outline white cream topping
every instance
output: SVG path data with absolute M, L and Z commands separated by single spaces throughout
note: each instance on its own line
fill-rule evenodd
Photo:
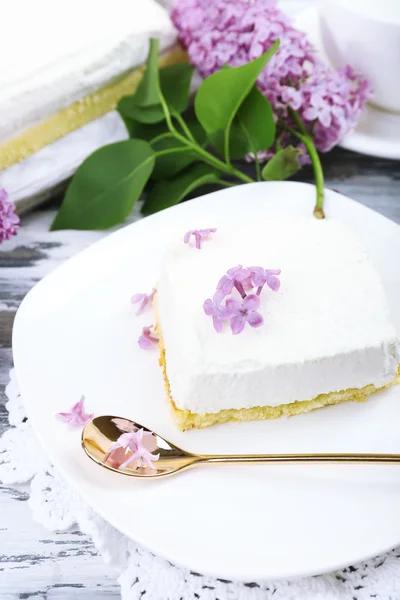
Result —
M 70 0 L 63 6 L 53 0 L 36 0 L 30 3 L 23 0 L 12 0 L 2 12 L 0 43 L 0 111 L 0 142 L 6 140 L 113 81 L 131 69 L 145 63 L 150 36 L 160 38 L 162 50 L 171 45 L 175 38 L 174 28 L 165 10 L 153 0 L 114 0 L 110 2 L 100 2 L 96 0 Z
M 159 317 L 166 350 L 167 372 L 173 399 L 179 408 L 202 414 L 226 409 L 268 405 L 272 406 L 311 399 L 323 393 L 363 387 L 371 383 L 380 388 L 394 379 L 400 359 L 400 345 L 392 324 L 382 284 L 367 255 L 355 236 L 340 221 L 305 218 L 292 220 L 272 220 L 235 229 L 221 227 L 203 243 L 201 251 L 183 244 L 181 235 L 172 241 L 166 253 L 158 286 Z M 281 270 L 281 286 L 278 293 L 264 287 L 259 311 L 263 316 L 265 325 L 255 330 L 247 325 L 242 333 L 233 336 L 227 323 L 220 334 L 215 333 L 211 318 L 204 315 L 203 302 L 212 297 L 219 280 L 226 270 L 238 264 Z M 211 227 L 213 223 L 198 223 L 199 227 Z

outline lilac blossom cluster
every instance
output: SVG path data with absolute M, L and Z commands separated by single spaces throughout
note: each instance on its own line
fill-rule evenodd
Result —
M 265 285 L 274 291 L 278 291 L 280 286 L 279 276 L 282 271 L 278 270 L 265 269 L 261 267 L 245 267 L 239 265 L 228 270 L 226 274 L 220 280 L 212 300 L 208 298 L 204 303 L 203 308 L 206 315 L 212 317 L 214 329 L 218 333 L 222 332 L 223 321 L 229 321 L 232 333 L 236 335 L 242 332 L 247 322 L 253 329 L 264 325 L 263 317 L 257 311 L 260 305 L 260 295 Z M 230 296 L 236 289 L 236 298 Z
M 15 204 L 9 200 L 8 194 L 4 188 L 0 188 L 0 244 L 4 241 L 9 240 L 12 236 L 16 235 L 19 228 L 19 217 L 15 213 Z
M 280 47 L 259 77 L 257 85 L 273 106 L 276 119 L 292 125 L 288 108 L 296 111 L 313 137 L 317 149 L 325 153 L 335 146 L 355 125 L 372 93 L 368 80 L 349 66 L 335 70 L 326 65 L 319 57 L 314 47 L 304 34 L 293 27 L 290 18 L 277 8 L 275 0 L 176 0 L 172 12 L 172 19 L 178 30 L 180 42 L 187 51 L 191 62 L 205 78 L 225 65 L 240 66 L 259 57 L 279 38 Z M 283 134 L 283 143 L 288 136 Z
M 135 468 L 146 468 L 155 469 L 154 462 L 159 459 L 159 455 L 154 455 L 151 451 L 155 443 L 155 439 L 153 433 L 142 428 L 140 430 L 123 433 L 119 437 L 110 447 L 104 458 L 104 463 L 111 458 L 118 452 L 118 468 L 123 469 L 135 462 Z M 126 460 L 121 461 L 120 450 L 122 450 L 122 455 Z

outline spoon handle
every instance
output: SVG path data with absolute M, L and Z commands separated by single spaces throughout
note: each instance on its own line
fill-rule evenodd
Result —
M 200 462 L 211 463 L 241 463 L 246 464 L 250 463 L 269 464 L 278 464 L 282 463 L 287 464 L 325 463 L 372 464 L 400 464 L 400 454 L 391 454 L 357 453 L 352 454 L 338 453 L 327 453 L 323 454 L 292 454 L 240 455 L 203 455 L 199 456 Z

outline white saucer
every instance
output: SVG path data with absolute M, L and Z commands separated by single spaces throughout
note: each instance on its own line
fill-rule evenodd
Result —
M 387 112 L 372 105 L 368 105 L 355 130 L 344 137 L 339 145 L 346 149 L 368 155 L 392 159 L 400 159 L 400 113 L 395 113 Z M 317 6 L 313 6 L 295 15 L 295 24 L 297 28 L 305 32 L 310 40 L 312 41 L 325 60 L 330 63 L 324 52 L 320 32 Z
M 131 294 L 148 290 L 157 282 L 164 248 L 171 231 L 181 227 L 182 233 L 202 223 L 220 228 L 245 221 L 264 220 L 268 231 L 268 218 L 311 215 L 316 193 L 313 185 L 293 182 L 263 182 L 239 186 L 207 195 L 164 211 L 122 229 L 81 252 L 41 281 L 24 299 L 16 317 L 13 336 L 13 352 L 18 381 L 31 424 L 54 465 L 86 502 L 114 527 L 157 554 L 199 573 L 247 582 L 307 575 L 330 571 L 387 551 L 400 543 L 400 466 L 242 466 L 198 468 L 160 481 L 134 480 L 102 469 L 87 458 L 80 447 L 80 432 L 56 420 L 54 414 L 68 409 L 84 392 L 88 412 L 119 415 L 134 419 L 187 450 L 201 453 L 386 452 L 400 453 L 400 385 L 378 393 L 364 403 L 346 403 L 288 419 L 229 424 L 184 432 L 177 429 L 167 402 L 156 349 L 142 352 L 136 342 L 142 327 L 155 321 L 151 310 L 138 318 L 130 302 Z M 400 331 L 400 272 L 396 265 L 400 257 L 399 225 L 336 192 L 326 191 L 326 214 L 342 219 L 360 236 L 384 282 L 397 331 Z

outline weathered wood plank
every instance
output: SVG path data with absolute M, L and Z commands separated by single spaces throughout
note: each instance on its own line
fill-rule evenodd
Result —
M 0 598 L 11 600 L 37 598 L 45 600 L 70 600 L 74 598 L 111 600 L 119 597 L 119 587 L 116 583 L 114 570 L 105 566 L 89 539 L 78 531 L 58 534 L 51 534 L 41 526 L 33 522 L 31 512 L 26 502 L 27 496 L 25 492 L 14 491 L 3 486 L 0 490 L 1 509 L 0 514 Z

